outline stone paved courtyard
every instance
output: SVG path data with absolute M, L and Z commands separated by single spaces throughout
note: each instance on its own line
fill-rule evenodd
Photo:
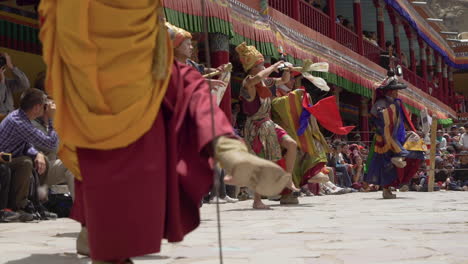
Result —
M 301 205 L 293 206 L 280 206 L 275 202 L 267 202 L 274 207 L 269 211 L 257 211 L 250 209 L 251 201 L 221 205 L 224 258 L 224 264 L 264 263 L 305 264 L 360 263 L 399 264 L 437 264 L 441 263 L 460 264 L 468 263 L 468 192 L 448 192 L 442 191 L 433 193 L 398 193 L 399 198 L 395 200 L 383 200 L 380 193 L 355 193 L 338 196 L 308 197 L 301 199 Z M 90 259 L 79 257 L 75 254 L 75 239 L 79 230 L 79 225 L 68 219 L 35 223 L 26 223 L 0 224 L 0 263 L 17 264 L 39 264 L 90 263 Z M 202 209 L 202 225 L 181 243 L 164 245 L 161 253 L 136 259 L 135 263 L 210 264 L 218 264 L 217 235 L 215 205 L 204 205 Z

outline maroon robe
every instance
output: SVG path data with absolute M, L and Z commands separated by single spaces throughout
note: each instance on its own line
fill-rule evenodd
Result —
M 195 229 L 200 223 L 199 207 L 203 196 L 208 193 L 213 182 L 213 175 L 209 161 L 209 153 L 212 153 L 210 143 L 215 137 L 223 135 L 233 135 L 233 128 L 223 112 L 218 107 L 214 98 L 214 114 L 215 136 L 212 129 L 209 86 L 201 75 L 191 67 L 176 62 L 173 66 L 172 77 L 161 109 L 151 129 L 139 139 L 125 148 L 110 150 L 78 149 L 78 157 L 83 180 L 76 185 L 76 196 L 72 218 L 87 226 L 89 234 L 89 242 L 92 259 L 110 261 L 159 252 L 162 238 L 166 238 L 171 242 L 180 242 L 187 233 Z

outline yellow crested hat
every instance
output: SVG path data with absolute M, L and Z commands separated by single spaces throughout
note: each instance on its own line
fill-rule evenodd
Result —
M 239 45 L 235 49 L 239 56 L 241 62 L 245 71 L 247 72 L 248 71 L 253 67 L 259 64 L 264 62 L 264 56 L 254 47 L 256 46 L 247 46 L 245 42 L 244 42 Z
M 189 32 L 183 29 L 173 25 L 168 22 L 166 22 L 166 26 L 168 29 L 168 31 L 173 42 L 174 49 L 175 48 L 176 48 L 186 39 L 190 39 L 192 38 L 192 34 Z

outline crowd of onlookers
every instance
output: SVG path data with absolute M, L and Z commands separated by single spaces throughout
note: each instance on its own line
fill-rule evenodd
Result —
M 27 221 L 52 219 L 67 215 L 71 207 L 73 191 L 73 176 L 65 167 L 57 156 L 59 141 L 53 126 L 53 120 L 55 112 L 55 103 L 44 93 L 44 73 L 39 73 L 34 84 L 35 88 L 31 88 L 28 76 L 17 67 L 13 65 L 13 61 L 8 54 L 4 53 L 0 55 L 0 192 L 0 222 Z

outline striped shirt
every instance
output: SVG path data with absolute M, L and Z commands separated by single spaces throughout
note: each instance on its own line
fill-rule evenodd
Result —
M 38 150 L 35 147 L 46 150 L 53 151 L 58 145 L 58 137 L 52 126 L 52 122 L 50 120 L 47 128 L 47 132 L 45 133 L 33 125 L 31 121 L 23 110 L 19 109 L 10 113 L 0 124 L 0 152 L 11 153 L 14 158 L 22 156 L 27 156 L 34 157 L 38 154 Z

